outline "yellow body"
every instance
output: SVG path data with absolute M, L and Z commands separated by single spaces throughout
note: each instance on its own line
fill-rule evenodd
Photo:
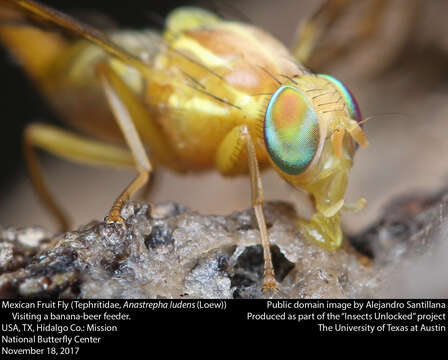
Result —
M 260 169 L 271 166 L 292 186 L 304 189 L 312 195 L 316 206 L 316 213 L 311 222 L 300 221 L 302 229 L 307 236 L 328 248 L 338 248 L 342 238 L 340 227 L 340 211 L 344 204 L 344 196 L 355 150 L 354 140 L 347 134 L 338 140 L 342 146 L 336 146 L 332 135 L 335 130 L 341 128 L 348 130 L 353 123 L 346 124 L 348 112 L 334 88 L 328 81 L 316 77 L 298 63 L 286 47 L 264 31 L 253 26 L 223 20 L 208 12 L 192 8 L 184 8 L 175 11 L 169 16 L 164 34 L 159 35 L 153 31 L 139 32 L 122 32 L 109 35 L 112 40 L 147 64 L 148 70 L 143 74 L 133 67 L 107 55 L 101 48 L 84 40 L 70 43 L 59 36 L 30 27 L 19 28 L 1 27 L 0 38 L 23 64 L 50 101 L 72 127 L 85 133 L 108 140 L 121 140 L 122 136 L 114 121 L 95 72 L 98 64 L 106 61 L 143 103 L 153 123 L 155 132 L 161 135 L 156 139 L 149 134 L 140 134 L 155 165 L 162 165 L 177 171 L 197 171 L 215 168 L 224 176 L 249 173 L 248 158 L 233 155 L 238 149 L 241 125 L 245 125 L 250 133 Z M 303 174 L 292 176 L 284 173 L 271 161 L 266 148 L 263 130 L 266 108 L 272 94 L 283 84 L 289 84 L 313 95 L 310 99 L 314 107 L 319 108 L 319 126 L 321 138 L 318 157 Z
M 247 124 L 256 143 L 258 159 L 263 164 L 268 163 L 262 135 L 256 129 L 262 127 L 266 97 L 259 94 L 273 92 L 279 85 L 268 73 L 289 76 L 303 75 L 304 69 L 296 65 L 294 59 L 282 44 L 260 29 L 239 23 L 223 21 L 204 11 L 204 18 L 194 24 L 178 24 L 186 17 L 181 9 L 171 15 L 167 22 L 168 27 L 163 35 L 164 42 L 152 31 L 140 33 L 126 32 L 111 34 L 112 39 L 129 51 L 150 57 L 150 67 L 154 70 L 150 78 L 143 77 L 131 67 L 111 59 L 113 67 L 123 79 L 147 105 L 149 112 L 159 125 L 166 137 L 166 141 L 177 157 L 179 163 L 162 165 L 189 170 L 202 170 L 215 167 L 215 157 L 218 146 L 230 130 L 237 125 Z M 46 39 L 53 35 L 34 28 L 25 28 L 22 36 L 13 40 L 21 45 L 17 51 L 24 51 L 25 66 L 37 80 L 39 85 L 66 120 L 74 127 L 95 136 L 112 138 L 121 136 L 103 95 L 98 79 L 94 76 L 95 65 L 108 56 L 104 51 L 84 40 L 71 44 L 60 44 L 60 52 L 54 51 L 54 56 L 46 59 L 46 65 L 34 66 L 31 62 L 42 54 L 48 57 L 46 45 L 41 47 L 35 38 L 39 35 Z M 17 29 L 4 29 L 2 35 L 17 34 Z M 230 103 L 221 102 L 218 97 Z

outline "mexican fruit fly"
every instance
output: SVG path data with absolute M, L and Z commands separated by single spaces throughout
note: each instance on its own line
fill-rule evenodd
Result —
M 277 286 L 271 258 L 269 238 L 263 212 L 263 193 L 260 170 L 272 166 L 282 178 L 294 187 L 306 190 L 315 202 L 315 213 L 309 221 L 298 220 L 299 228 L 306 237 L 328 249 L 338 249 L 342 240 L 340 217 L 350 169 L 357 145 L 366 146 L 367 140 L 359 124 L 361 115 L 354 97 L 343 83 L 331 76 L 312 73 L 303 65 L 312 53 L 313 44 L 350 1 L 332 0 L 326 2 L 302 28 L 296 48 L 293 53 L 270 35 L 255 26 L 225 20 L 208 11 L 193 7 L 179 8 L 168 16 L 163 34 L 152 31 L 122 31 L 103 33 L 45 5 L 29 0 L 3 0 L 0 40 L 18 60 L 62 117 L 84 135 L 77 134 L 44 124 L 32 124 L 25 130 L 25 154 L 33 183 L 43 200 L 65 229 L 69 226 L 66 218 L 48 191 L 41 176 L 34 150 L 40 148 L 66 159 L 86 164 L 136 167 L 138 174 L 115 201 L 106 219 L 110 222 L 124 222 L 119 213 L 127 200 L 147 183 L 154 165 L 182 172 L 215 169 L 225 176 L 249 174 L 253 205 L 259 227 L 264 259 L 263 290 L 276 290 Z M 53 24 L 82 38 L 76 42 L 69 41 L 59 34 L 31 26 L 26 22 L 29 17 L 40 22 Z M 123 147 L 106 140 L 123 140 L 128 147 Z M 357 205 L 362 208 L 362 198 Z

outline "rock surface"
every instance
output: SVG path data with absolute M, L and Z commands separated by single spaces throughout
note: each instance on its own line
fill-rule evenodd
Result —
M 155 205 L 151 208 L 146 204 L 130 202 L 123 210 L 124 225 L 94 222 L 75 231 L 51 237 L 40 228 L 21 230 L 8 229 L 0 232 L 0 297 L 24 298 L 35 297 L 83 298 L 263 298 L 261 289 L 263 262 L 258 230 L 252 210 L 236 212 L 228 216 L 202 216 L 174 203 Z M 302 239 L 295 223 L 297 216 L 292 206 L 282 202 L 272 202 L 264 205 L 272 247 L 274 265 L 280 286 L 278 293 L 269 295 L 281 298 L 353 298 L 387 296 L 406 296 L 407 294 L 390 293 L 387 289 L 394 288 L 392 279 L 403 284 L 403 279 L 412 270 L 409 264 L 428 255 L 437 244 L 441 232 L 446 231 L 447 202 L 440 203 L 423 212 L 418 212 L 408 223 L 418 216 L 421 223 L 413 228 L 392 224 L 385 219 L 351 240 L 354 246 L 374 259 L 369 259 L 354 249 L 347 240 L 338 251 L 329 252 Z M 416 293 L 418 297 L 434 296 L 434 291 Z M 393 212 L 395 217 L 402 211 L 401 207 Z M 370 245 L 366 247 L 366 238 Z

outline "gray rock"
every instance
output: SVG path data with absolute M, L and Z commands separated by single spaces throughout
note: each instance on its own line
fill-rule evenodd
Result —
M 260 298 L 265 297 L 261 290 L 263 267 L 263 259 L 256 222 L 252 209 L 225 216 L 203 216 L 174 203 L 152 205 L 129 202 L 122 212 L 125 221 L 123 225 L 94 222 L 75 231 L 50 237 L 41 228 L 22 231 L 11 229 L 3 231 L 0 241 L 0 297 L 28 298 L 34 297 L 85 298 Z M 281 202 L 269 202 L 264 208 L 269 231 L 277 279 L 280 284 L 278 293 L 268 296 L 282 298 L 352 298 L 388 296 L 387 290 L 391 285 L 390 279 L 396 279 L 408 273 L 404 270 L 411 259 L 424 256 L 433 245 L 431 241 L 422 241 L 428 238 L 428 231 L 439 234 L 448 212 L 420 215 L 422 223 L 431 229 L 419 226 L 415 234 L 405 234 L 409 241 L 391 239 L 386 249 L 376 246 L 365 252 L 361 240 L 367 237 L 375 243 L 371 229 L 351 239 L 355 245 L 371 257 L 361 254 L 346 240 L 338 251 L 329 252 L 303 239 L 296 225 L 297 215 L 291 205 Z M 384 228 L 379 233 L 384 234 Z

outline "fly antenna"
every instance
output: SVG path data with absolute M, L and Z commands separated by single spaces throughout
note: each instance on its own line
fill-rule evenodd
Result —
M 399 113 L 385 113 L 383 114 L 378 114 L 367 117 L 362 119 L 358 124 L 361 125 L 365 124 L 366 122 L 376 118 L 385 117 L 400 117 L 405 118 L 410 116 L 409 114 Z

